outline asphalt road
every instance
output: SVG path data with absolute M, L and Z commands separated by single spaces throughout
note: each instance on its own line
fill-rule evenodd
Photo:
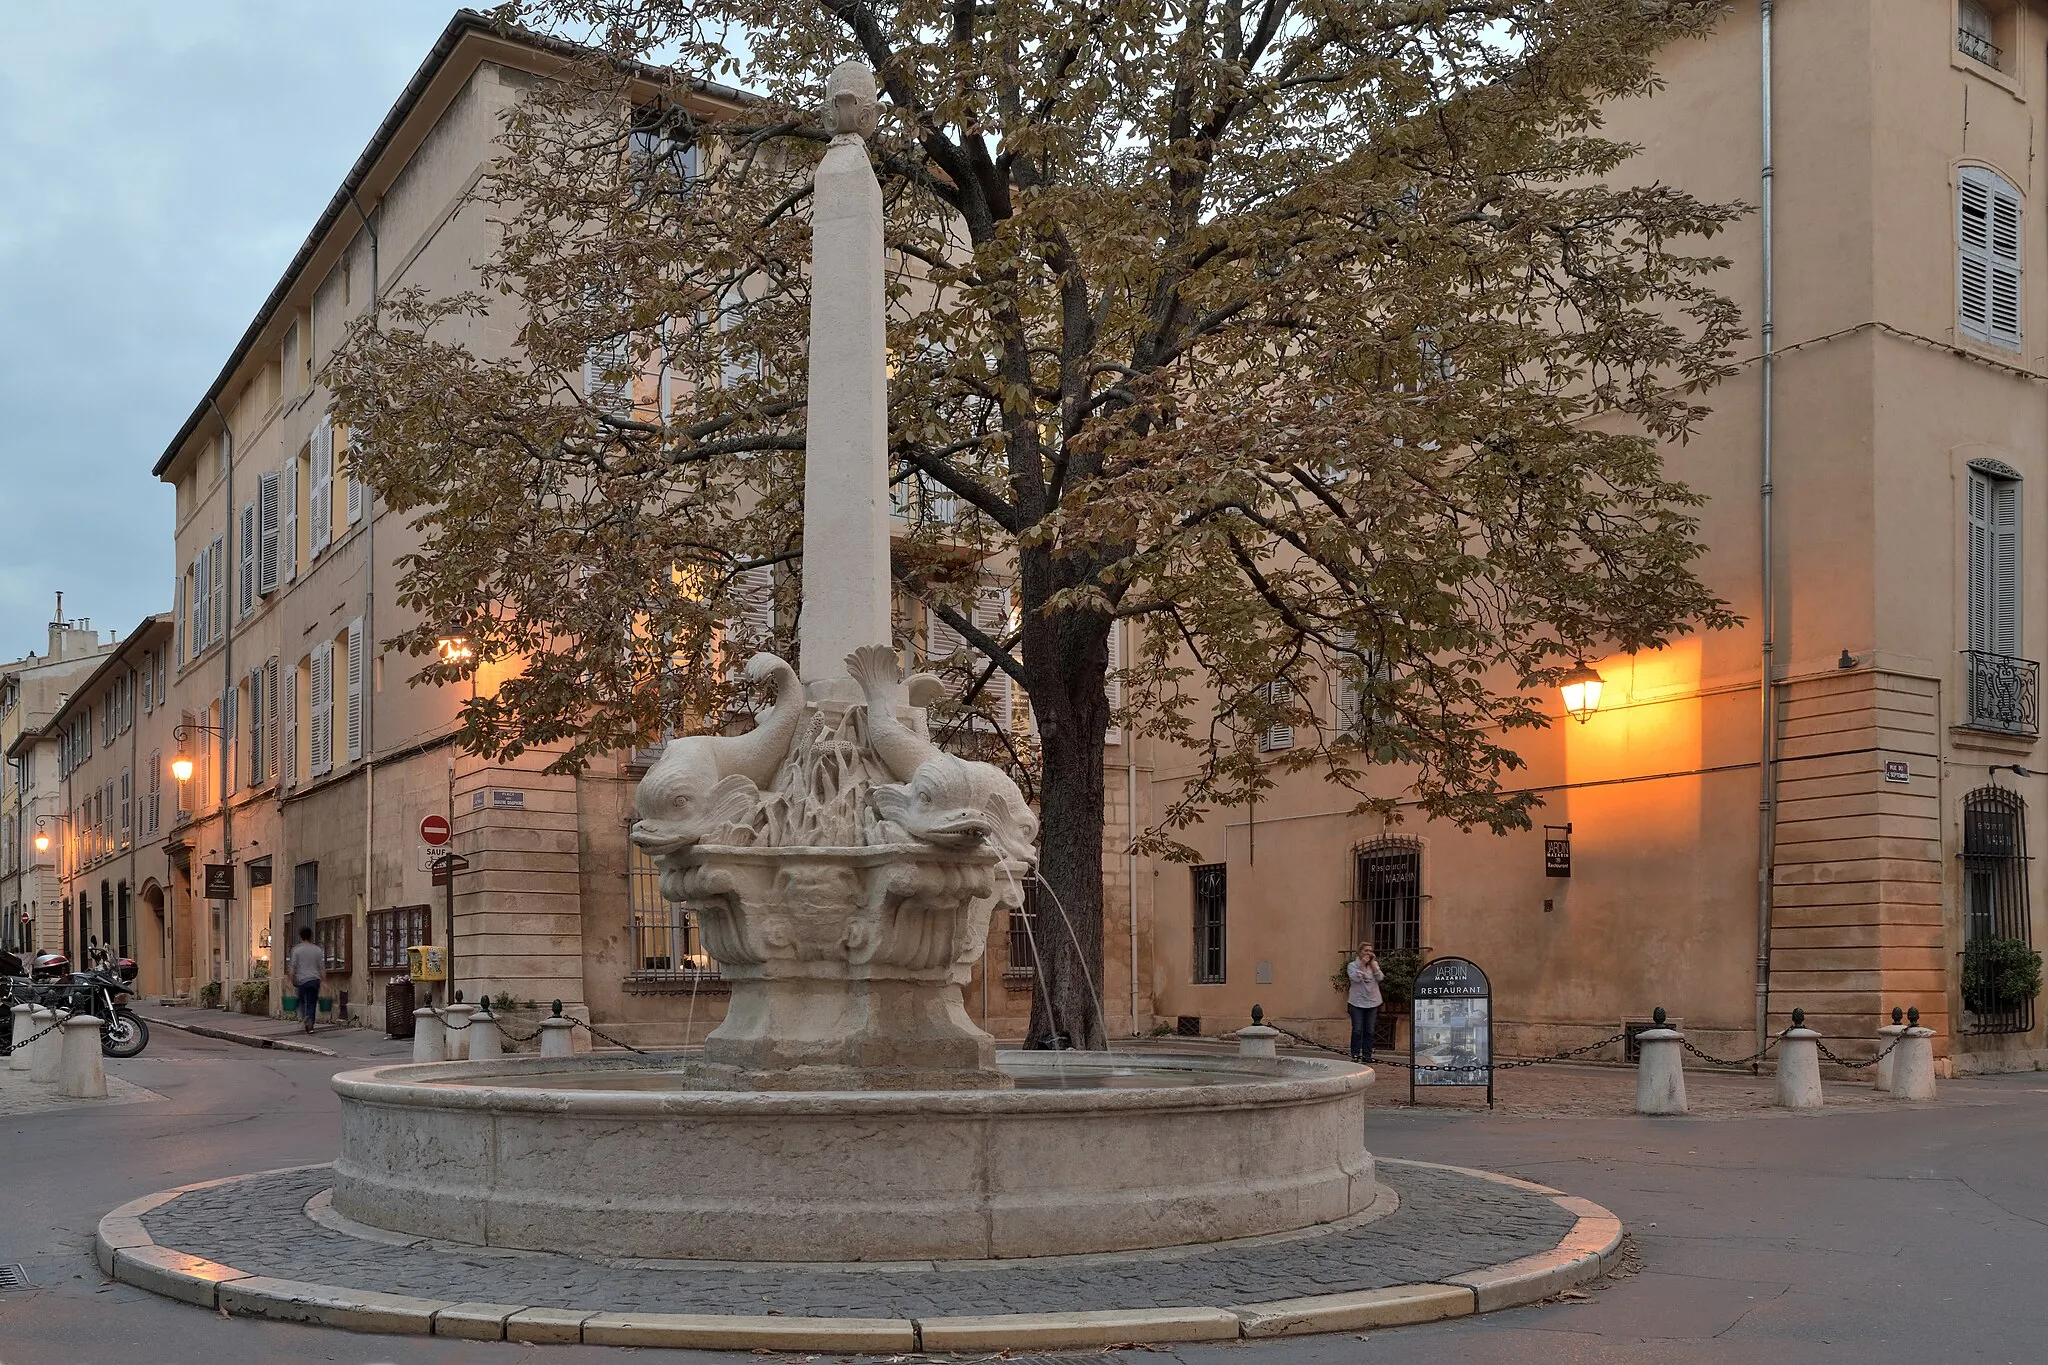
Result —
M 1774 1359 L 1865 1364 L 2048 1360 L 2048 1075 L 1950 1082 L 1938 1107 L 1724 1120 L 1556 1119 L 1374 1110 L 1370 1142 L 1384 1154 L 1492 1168 L 1536 1179 L 1608 1205 L 1633 1230 L 1642 1268 L 1579 1301 L 1373 1334 L 1135 1354 L 1204 1365 L 1319 1365 L 1323 1362 L 1751 1362 Z M 109 1065 L 112 1072 L 164 1096 L 162 1102 L 66 1110 L 0 1121 L 0 1263 L 21 1262 L 33 1288 L 0 1295 L 0 1365 L 442 1362 L 623 1361 L 616 1350 L 376 1337 L 219 1316 L 103 1280 L 89 1254 L 93 1226 L 108 1208 L 144 1193 L 222 1175 L 332 1158 L 338 1105 L 326 1081 L 351 1060 L 261 1051 L 160 1030 L 145 1057 Z M 706 1362 L 744 1357 L 641 1350 L 633 1358 Z

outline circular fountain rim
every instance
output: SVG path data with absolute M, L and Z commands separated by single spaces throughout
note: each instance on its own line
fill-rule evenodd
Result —
M 1004 1051 L 997 1056 L 1009 1066 L 1042 1073 L 1060 1069 L 1097 1071 L 1139 1065 L 1191 1071 L 1239 1073 L 1242 1081 L 1119 1089 L 819 1090 L 669 1090 L 553 1089 L 518 1085 L 519 1074 L 666 1069 L 695 1056 L 687 1052 L 648 1054 L 649 1062 L 609 1053 L 566 1058 L 512 1057 L 492 1061 L 390 1064 L 338 1073 L 331 1083 L 344 1099 L 387 1107 L 555 1114 L 570 1111 L 617 1117 L 697 1114 L 790 1115 L 807 1113 L 1055 1115 L 1105 1111 L 1178 1109 L 1227 1110 L 1320 1101 L 1369 1087 L 1376 1079 L 1372 1068 L 1334 1059 L 1194 1057 L 1183 1054 Z M 459 1086 L 433 1082 L 500 1080 L 502 1084 Z

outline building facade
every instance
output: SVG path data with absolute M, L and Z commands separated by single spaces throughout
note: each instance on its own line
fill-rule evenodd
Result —
M 66 812 L 61 796 L 55 734 L 47 732 L 51 721 L 77 683 L 91 673 L 111 646 L 102 642 L 88 619 L 65 620 L 60 595 L 56 617 L 49 625 L 47 651 L 0 666 L 0 918 L 0 947 L 27 953 L 64 947 L 65 921 L 59 911 L 63 895 L 59 867 Z M 50 848 L 39 851 L 35 846 L 38 830 L 50 836 Z
M 1518 745 L 1544 806 L 1532 831 L 1505 837 L 1346 815 L 1351 803 L 1309 774 L 1289 775 L 1258 809 L 1214 813 L 1197 833 L 1203 866 L 1153 868 L 1162 911 L 1155 983 L 1162 1015 L 1231 1021 L 1256 1002 L 1330 1033 L 1343 1008 L 1329 979 L 1352 941 L 1473 958 L 1491 974 L 1502 1047 L 1533 1051 L 1596 1040 L 1665 1007 L 1702 1045 L 1741 1056 L 1799 1007 L 1829 1036 L 1866 1039 L 1892 1005 L 1915 1006 L 1959 1070 L 2035 1066 L 2044 1056 L 2043 1012 L 1998 964 L 2043 942 L 2044 920 L 2027 852 L 2048 803 L 2041 753 L 2038 653 L 2048 628 L 2038 549 L 2048 529 L 2048 209 L 2036 151 L 2048 137 L 2048 11 L 2028 0 L 1738 0 L 1713 37 L 1662 54 L 1663 89 L 1609 109 L 1609 131 L 1643 150 L 1616 174 L 1759 208 L 1711 245 L 1734 262 L 1719 283 L 1746 311 L 1752 345 L 1694 441 L 1667 452 L 1668 468 L 1704 494 L 1702 574 L 1745 623 L 1644 656 L 1594 659 L 1605 693 L 1585 724 L 1564 719 Z M 1546 839 L 1569 841 L 1569 876 L 1546 875 Z M 1159 754 L 1158 781 L 1176 782 L 1185 756 Z

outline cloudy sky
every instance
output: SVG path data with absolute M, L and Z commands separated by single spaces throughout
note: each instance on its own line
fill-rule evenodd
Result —
M 64 591 L 66 613 L 124 633 L 148 613 L 168 609 L 172 580 L 172 495 L 149 471 L 218 370 L 376 126 L 457 6 L 453 0 L 97 0 L 94 4 L 10 5 L 0 57 L 0 660 L 43 649 L 56 591 Z

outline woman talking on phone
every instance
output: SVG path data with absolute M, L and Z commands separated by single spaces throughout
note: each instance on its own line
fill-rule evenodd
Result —
M 1368 940 L 1358 945 L 1354 959 L 1347 963 L 1347 974 L 1350 982 L 1347 1003 L 1351 1026 L 1350 1056 L 1354 1062 L 1371 1063 L 1377 1015 L 1383 1000 L 1380 984 L 1384 977 L 1383 969 L 1378 965 L 1374 948 Z

